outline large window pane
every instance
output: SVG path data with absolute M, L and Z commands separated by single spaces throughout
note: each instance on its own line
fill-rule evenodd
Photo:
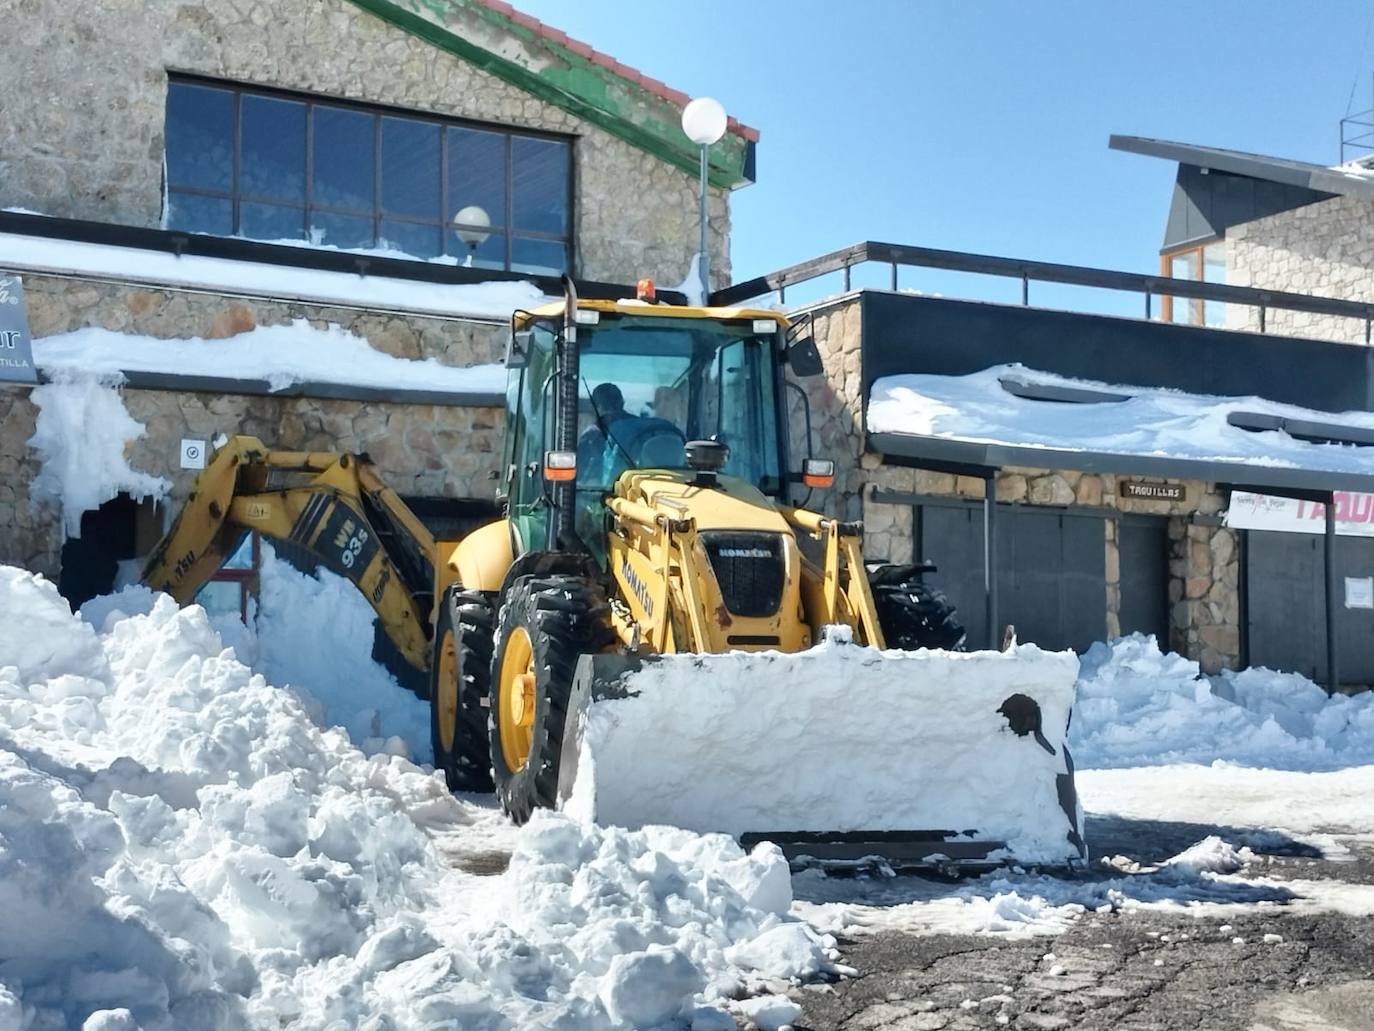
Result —
M 460 264 L 474 268 L 506 269 L 506 237 L 500 233 L 489 234 L 484 241 L 479 241 L 474 245 L 462 239 L 455 230 L 450 229 L 447 234 L 448 240 L 447 253 L 458 258 Z
M 369 213 L 374 209 L 375 117 L 365 113 L 339 108 L 316 106 L 313 110 L 313 167 L 312 204 L 329 207 L 352 209 Z
M 382 207 L 384 212 L 440 220 L 439 172 L 440 138 L 439 125 L 392 117 L 382 117 Z
M 240 195 L 303 203 L 305 191 L 305 105 L 299 102 L 244 94 L 241 101 Z
M 369 248 L 373 245 L 373 223 L 371 217 L 364 217 L 323 212 L 317 210 L 312 214 L 311 236 L 314 243 L 350 249 Z
M 489 225 L 499 227 L 505 225 L 507 169 L 506 152 L 507 138 L 504 134 L 456 127 L 447 129 L 448 198 L 444 213 L 445 221 L 451 221 L 462 209 L 479 206 L 487 214 Z
M 1200 277 L 1199 252 L 1195 249 L 1169 256 L 1169 268 L 1170 276 L 1177 279 L 1198 280 Z M 1190 298 L 1174 297 L 1172 301 L 1172 321 L 1179 324 L 1198 323 L 1201 318 L 1201 302 Z
M 169 191 L 166 223 L 167 229 L 226 236 L 233 234 L 232 202 L 228 199 Z
M 401 251 L 414 257 L 423 259 L 441 255 L 441 236 L 439 227 L 421 224 L 399 222 L 394 220 L 384 219 L 381 225 L 380 247 Z
M 165 149 L 168 181 L 171 186 L 189 186 L 228 192 L 232 185 L 233 154 L 232 150 L 234 97 L 230 91 L 172 82 L 168 92 L 165 135 Z
M 249 202 L 242 202 L 240 206 L 240 222 L 239 235 L 260 241 L 295 240 L 304 238 L 304 209 L 300 207 Z
M 549 274 L 567 269 L 571 242 L 570 147 L 569 142 L 353 107 L 334 101 L 315 102 L 244 89 L 174 82 L 169 87 L 166 124 L 167 224 L 170 228 L 264 240 L 306 240 L 349 249 L 385 246 L 421 259 L 449 255 L 472 267 Z M 474 244 L 461 238 L 476 232 L 483 236 Z
M 528 230 L 563 235 L 567 230 L 568 164 L 568 146 L 561 142 L 516 136 L 512 138 L 513 187 L 512 206 L 512 228 L 519 230 Z
M 562 242 L 537 239 L 526 239 L 517 237 L 512 240 L 511 257 L 511 271 L 538 274 L 559 274 L 566 270 L 566 248 Z

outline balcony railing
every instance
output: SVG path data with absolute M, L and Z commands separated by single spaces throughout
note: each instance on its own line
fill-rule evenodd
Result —
M 864 241 L 713 292 L 710 298 L 712 305 L 735 305 L 776 291 L 782 304 L 786 302 L 786 289 L 840 271 L 844 292 L 851 290 L 851 272 L 855 267 L 874 263 L 890 266 L 890 289 L 899 289 L 899 268 L 912 267 L 988 275 L 1020 280 L 1022 305 L 1030 305 L 1031 282 L 1062 284 L 1142 294 L 1144 318 L 1155 318 L 1155 299 L 1162 297 L 1208 300 L 1250 307 L 1258 311 L 1258 332 L 1266 332 L 1267 314 L 1273 309 L 1356 319 L 1364 323 L 1364 343 L 1369 344 L 1374 327 L 1374 303 L 1104 269 L 888 243 Z

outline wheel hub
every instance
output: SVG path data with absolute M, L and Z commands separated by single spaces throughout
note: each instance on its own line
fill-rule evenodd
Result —
M 453 749 L 456 733 L 456 720 L 458 697 L 456 647 L 452 633 L 448 632 L 444 637 L 440 647 L 434 704 L 437 711 L 440 743 L 447 753 Z
M 517 772 L 527 764 L 532 744 L 537 685 L 532 644 L 528 632 L 522 627 L 516 627 L 506 641 L 499 674 L 497 721 L 499 741 L 506 766 L 512 773 Z

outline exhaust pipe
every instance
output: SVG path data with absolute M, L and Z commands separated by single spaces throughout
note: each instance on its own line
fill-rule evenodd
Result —
M 557 348 L 555 374 L 555 410 L 554 439 L 551 450 L 575 451 L 577 446 L 578 406 L 578 388 L 580 380 L 580 360 L 576 323 L 577 295 L 575 282 L 565 273 L 562 278 L 565 293 L 564 326 Z M 553 484 L 553 511 L 548 525 L 547 548 L 552 551 L 571 550 L 575 547 L 575 527 L 576 469 L 573 478 Z

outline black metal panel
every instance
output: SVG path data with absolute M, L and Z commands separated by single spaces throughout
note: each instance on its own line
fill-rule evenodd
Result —
M 1231 226 L 1331 198 L 1335 195 L 1304 187 L 1267 181 L 1246 176 L 1180 163 L 1162 247 L 1166 250 L 1179 246 L 1221 236 Z
M 1321 684 L 1326 680 L 1325 605 L 1323 570 L 1323 537 L 1319 534 L 1247 531 L 1245 596 L 1250 665 L 1300 673 Z M 1343 577 L 1374 577 L 1374 539 L 1338 536 L 1336 542 L 1337 598 L 1342 602 L 1334 614 L 1340 674 L 1343 684 L 1374 684 L 1374 610 L 1345 608 Z
M 1162 646 L 1167 648 L 1169 640 L 1167 519 L 1163 517 L 1126 516 L 1119 521 L 1117 531 L 1120 578 L 1119 622 L 1122 634 L 1137 632 L 1154 635 Z
M 1227 396 L 1257 396 L 1329 412 L 1374 409 L 1374 349 L 1335 343 L 1123 318 L 881 292 L 865 291 L 861 296 L 864 331 L 862 340 L 864 397 L 876 378 L 907 373 L 966 375 L 1000 364 L 1019 362 L 1031 368 L 1070 377 Z
M 1020 642 L 1033 642 L 1046 648 L 1082 650 L 1105 636 L 1105 573 L 1104 520 L 1098 515 L 1000 504 L 996 521 L 998 563 L 996 568 L 1001 624 L 1014 624 Z M 933 561 L 939 570 L 927 578 L 943 591 L 957 608 L 970 642 L 986 641 L 983 570 L 982 515 L 980 503 L 928 504 L 919 507 L 917 557 Z

